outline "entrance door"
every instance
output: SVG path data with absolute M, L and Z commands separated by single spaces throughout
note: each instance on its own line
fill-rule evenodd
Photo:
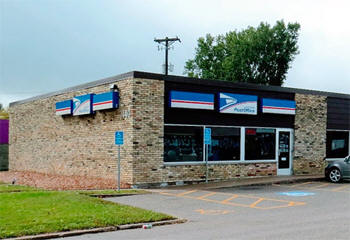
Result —
M 292 170 L 292 150 L 291 152 L 292 146 L 292 130 L 278 130 L 277 133 L 277 155 L 278 159 L 277 166 L 277 175 L 291 175 L 292 173 L 291 168 Z

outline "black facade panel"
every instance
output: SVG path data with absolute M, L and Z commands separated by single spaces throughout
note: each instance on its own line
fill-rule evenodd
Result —
M 329 106 L 328 109 L 330 110 L 328 111 L 332 116 L 334 115 L 338 115 L 344 117 L 342 118 L 346 118 L 348 116 L 347 114 L 349 113 L 349 109 L 346 108 L 336 107 Z M 346 107 L 346 105 L 343 106 Z
M 272 98 L 290 100 L 294 100 L 295 94 L 291 93 L 243 89 L 215 86 L 208 86 L 202 85 L 181 83 L 166 81 L 165 84 L 165 124 L 187 124 L 210 125 L 242 126 L 274 127 L 294 128 L 294 115 L 272 114 L 263 114 L 259 108 L 262 104 L 260 102 L 262 98 Z M 255 95 L 258 96 L 258 115 L 253 115 L 235 114 L 219 113 L 218 98 L 218 94 L 222 92 Z M 169 108 L 169 92 L 172 90 L 208 93 L 215 93 L 215 110 L 188 109 L 178 108 Z
M 336 125 L 334 124 L 343 125 L 347 125 L 349 124 L 350 118 L 348 117 L 338 116 L 340 115 L 336 114 L 333 117 L 333 118 L 328 119 L 327 122 L 329 124 L 331 124 Z M 335 126 L 333 127 L 337 127 L 334 129 L 340 129 L 339 127 Z M 342 129 L 345 130 L 349 130 L 347 129 Z M 329 126 L 326 127 L 329 128 Z
M 327 129 L 348 130 L 350 130 L 350 99 L 345 99 L 332 97 L 328 97 L 327 100 Z

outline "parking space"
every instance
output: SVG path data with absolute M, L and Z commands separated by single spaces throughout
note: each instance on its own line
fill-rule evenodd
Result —
M 321 181 L 319 182 L 309 182 L 293 184 L 277 184 L 265 186 L 251 186 L 205 190 L 193 188 L 185 190 L 173 189 L 155 189 L 152 194 L 114 198 L 108 199 L 111 201 L 135 206 L 169 214 L 181 218 L 186 218 L 188 223 L 153 228 L 148 230 L 137 229 L 128 231 L 121 231 L 76 237 L 71 239 L 180 239 L 347 239 L 350 234 L 350 183 L 334 184 Z
M 305 204 L 305 202 L 297 201 L 291 201 L 282 199 L 262 197 L 243 194 L 237 194 L 231 193 L 210 191 L 196 190 L 184 191 L 186 190 L 178 190 L 166 191 L 162 190 L 157 192 L 160 194 L 177 197 L 187 198 L 202 201 L 212 202 L 217 204 L 224 205 L 239 207 L 250 208 L 262 210 L 274 209 L 275 208 L 291 207 L 303 205 Z

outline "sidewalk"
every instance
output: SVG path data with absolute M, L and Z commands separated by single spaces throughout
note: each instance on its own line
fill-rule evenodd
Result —
M 197 184 L 185 185 L 176 185 L 164 187 L 164 189 L 199 189 L 203 190 L 207 189 L 226 188 L 245 186 L 262 185 L 268 185 L 282 183 L 291 183 L 311 181 L 316 181 L 325 179 L 324 175 L 298 175 L 296 176 L 282 176 L 264 177 L 248 178 L 234 179 L 229 181 L 211 182 L 207 183 L 203 182 Z

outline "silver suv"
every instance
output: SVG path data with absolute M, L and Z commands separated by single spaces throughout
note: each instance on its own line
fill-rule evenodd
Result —
M 325 175 L 328 180 L 334 183 L 337 183 L 344 179 L 348 178 L 349 180 L 350 176 L 350 155 L 343 160 L 331 161 L 330 161 L 325 169 Z

